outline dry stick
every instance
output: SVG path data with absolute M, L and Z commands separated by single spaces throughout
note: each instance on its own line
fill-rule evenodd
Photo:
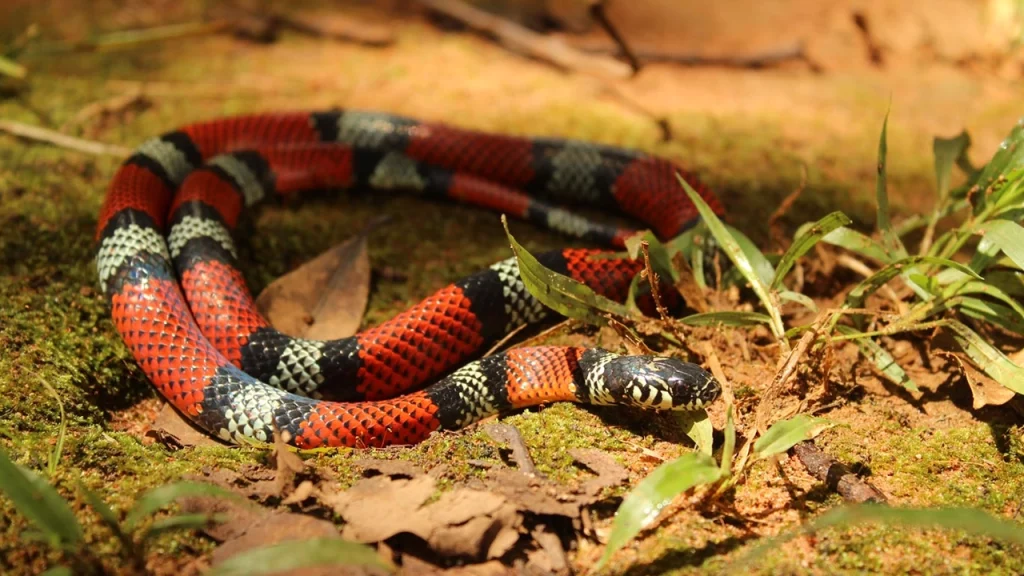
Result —
M 821 311 L 810 328 L 801 338 L 797 345 L 789 354 L 764 393 L 756 410 L 755 427 L 758 433 L 763 434 L 767 429 L 768 420 L 771 416 L 775 398 L 781 391 L 783 387 L 795 370 L 799 361 L 820 333 L 826 321 L 833 312 L 827 311 Z
M 649 245 L 647 241 L 641 241 L 640 245 L 644 258 L 645 268 L 643 273 L 645 274 L 651 289 L 651 293 L 655 304 L 656 309 L 662 321 L 669 322 L 668 311 L 663 305 L 660 296 L 659 286 L 660 279 L 653 269 L 650 261 L 649 250 Z
M 856 503 L 872 502 L 881 503 L 887 503 L 887 498 L 883 493 L 869 483 L 862 480 L 843 464 L 822 451 L 811 441 L 805 441 L 794 446 L 792 450 L 810 474 L 826 484 L 829 489 L 837 492 L 847 500 Z
M 508 444 L 512 451 L 512 459 L 523 473 L 530 476 L 540 476 L 535 466 L 525 442 L 517 428 L 513 426 L 503 423 L 492 423 L 483 428 L 491 438 L 500 443 Z
M 793 205 L 803 192 L 807 182 L 808 172 L 806 164 L 801 163 L 801 180 L 799 186 L 785 198 L 783 200 L 769 218 L 769 228 L 772 239 L 778 246 L 782 247 L 782 240 L 783 236 L 780 221 L 785 214 L 789 212 Z
M 0 120 L 0 131 L 9 133 L 18 137 L 33 141 L 49 143 L 59 147 L 95 155 L 107 155 L 121 157 L 128 157 L 131 153 L 130 149 L 114 145 L 110 145 L 68 136 L 52 130 L 11 121 Z
M 418 0 L 421 4 L 432 10 L 453 18 L 476 30 L 493 36 L 510 48 L 551 63 L 564 69 L 581 72 L 607 79 L 623 79 L 632 76 L 630 66 L 613 59 L 582 52 L 555 38 L 542 35 L 517 24 L 477 8 L 459 0 Z
M 590 12 L 595 21 L 600 25 L 617 45 L 621 51 L 622 55 L 627 61 L 632 69 L 635 76 L 641 70 L 641 64 L 635 53 L 627 43 L 616 27 L 611 22 L 606 13 L 604 0 L 599 0 L 590 5 Z
M 815 70 L 819 68 L 817 64 L 809 59 L 801 42 L 796 42 L 790 45 L 746 55 L 732 56 L 713 56 L 702 54 L 693 54 L 651 51 L 639 51 L 633 53 L 636 58 L 643 62 L 664 62 L 688 66 L 720 66 L 740 68 L 762 68 L 791 60 L 803 60 Z M 605 54 L 612 53 L 609 48 L 601 47 L 594 47 L 584 49 L 589 53 Z

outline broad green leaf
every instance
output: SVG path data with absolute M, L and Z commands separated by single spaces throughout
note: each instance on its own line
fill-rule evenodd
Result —
M 27 77 L 28 71 L 24 66 L 0 54 L 0 75 L 7 76 L 19 80 L 23 80 Z
M 827 243 L 838 246 L 881 263 L 888 263 L 892 260 L 881 245 L 866 235 L 846 227 L 840 227 L 825 235 L 821 240 Z M 800 227 L 801 232 L 806 228 Z M 807 227 L 812 226 L 808 223 Z
M 904 370 L 895 360 L 890 353 L 869 337 L 853 339 L 862 354 L 875 365 L 884 377 L 893 383 L 899 385 L 912 392 L 919 392 L 920 390 L 914 381 L 908 376 Z M 843 325 L 836 325 L 837 330 L 844 335 L 860 334 L 857 330 L 851 327 Z
M 630 312 L 626 306 L 599 295 L 582 283 L 547 269 L 537 259 L 518 243 L 509 231 L 506 218 L 502 214 L 502 222 L 518 263 L 520 275 L 528 291 L 542 303 L 564 316 L 581 320 L 596 325 L 605 325 L 608 321 L 599 313 L 604 312 L 623 317 L 630 317 Z
M 998 202 L 1002 194 L 1001 191 L 1006 187 L 1010 174 L 1024 168 L 1024 138 L 1024 125 L 1018 122 L 985 167 L 981 171 L 976 183 L 985 193 L 975 194 L 975 214 L 981 212 L 988 204 Z
M 395 567 L 380 556 L 376 550 L 365 545 L 334 538 L 315 538 L 317 539 L 284 541 L 275 544 L 242 552 L 214 566 L 207 572 L 207 576 L 259 576 L 316 567 L 367 566 L 384 570 L 390 573 L 395 572 Z
M 887 265 L 858 284 L 848 295 L 846 301 L 851 308 L 861 308 L 866 297 L 897 276 L 921 263 L 928 263 L 953 268 L 977 279 L 982 279 L 978 274 L 966 266 L 951 260 L 930 256 L 912 256 L 897 261 Z
M 948 194 L 953 165 L 964 155 L 971 143 L 970 137 L 965 130 L 953 138 L 933 138 L 933 151 L 938 200 L 938 206 L 945 200 Z
M 759 324 L 771 324 L 771 318 L 765 314 L 753 312 L 739 311 L 717 311 L 693 314 L 680 319 L 681 323 L 693 326 L 714 326 L 718 325 L 729 326 L 749 326 Z
M 244 501 L 241 495 L 211 484 L 184 481 L 155 488 L 147 492 L 137 500 L 134 506 L 125 519 L 124 526 L 125 532 L 132 533 L 143 519 L 181 498 L 190 497 L 211 497 L 224 498 Z
M 1003 386 L 1019 394 L 1024 394 L 1024 368 L 1017 365 L 972 330 L 963 324 L 955 320 L 949 320 L 943 325 L 951 331 L 954 338 L 974 364 Z
M 879 141 L 876 186 L 877 226 L 882 239 L 882 245 L 888 255 L 893 259 L 907 258 L 907 252 L 891 224 L 887 191 L 887 125 L 889 114 L 888 110 L 884 119 Z
M 4 451 L 0 449 L 0 491 L 10 499 L 16 509 L 30 521 L 36 529 L 40 530 L 47 543 L 53 547 L 68 548 L 80 544 L 83 540 L 83 533 L 76 517 L 68 504 L 53 487 L 35 473 L 13 462 Z
M 985 282 L 990 285 L 998 288 L 1007 294 L 1019 298 L 1024 298 L 1024 273 L 1012 270 L 992 270 L 986 275 Z
M 677 420 L 681 428 L 689 438 L 693 441 L 699 452 L 711 456 L 713 448 L 713 427 L 706 411 L 704 410 L 694 410 L 692 411 L 685 411 L 675 412 Z
M 844 528 L 870 522 L 877 522 L 888 525 L 926 529 L 946 529 L 964 532 L 971 535 L 985 537 L 1004 542 L 1024 545 L 1024 527 L 1015 522 L 992 515 L 980 509 L 960 508 L 901 508 L 878 504 L 861 504 L 835 508 L 798 528 L 775 537 L 767 538 L 737 560 L 735 567 L 748 566 L 772 550 L 777 550 L 783 543 L 801 535 L 814 533 L 829 528 Z
M 1001 289 L 998 285 L 992 284 L 987 281 L 972 280 L 968 279 L 960 284 L 949 287 L 948 291 L 951 295 L 958 296 L 963 296 L 971 294 L 981 294 L 1000 301 L 1012 310 L 1012 316 L 1016 316 L 1017 320 L 1024 320 L 1024 307 L 1013 297 Z
M 636 486 L 624 499 L 616 513 L 611 533 L 603 555 L 594 570 L 599 569 L 621 548 L 658 517 L 661 511 L 679 495 L 694 487 L 714 483 L 722 477 L 721 470 L 710 456 L 702 453 L 688 453 L 674 460 L 662 464 Z
M 824 237 L 838 228 L 853 223 L 846 215 L 838 211 L 830 214 L 807 227 L 802 229 L 796 236 L 792 244 L 782 257 L 774 277 L 771 281 L 770 288 L 777 289 L 799 258 L 805 254 Z
M 667 278 L 674 282 L 679 281 L 679 273 L 672 264 L 671 255 L 666 245 L 662 244 L 652 231 L 647 230 L 629 237 L 626 241 L 627 251 L 632 259 L 642 261 L 641 242 L 646 241 L 648 245 L 648 252 L 653 270 L 662 278 Z
M 735 240 L 746 257 L 753 267 L 762 283 L 769 285 L 776 274 L 775 269 L 769 260 L 760 250 L 744 233 L 737 229 L 725 224 L 725 228 Z
M 828 420 L 801 414 L 789 419 L 777 422 L 770 427 L 754 444 L 754 454 L 756 458 L 765 458 L 785 452 L 797 443 L 814 438 L 818 434 L 831 426 Z
M 770 294 L 766 282 L 762 280 L 760 274 L 735 238 L 711 209 L 683 178 L 677 172 L 676 177 L 697 209 L 702 218 L 721 248 L 733 264 L 747 280 L 767 311 L 771 319 L 770 326 L 783 348 L 788 348 L 788 342 L 783 340 L 785 331 L 778 308 Z
M 1014 222 L 1007 220 L 994 220 L 983 225 L 979 231 L 983 236 L 1007 255 L 1019 269 L 1024 270 L 1024 228 Z

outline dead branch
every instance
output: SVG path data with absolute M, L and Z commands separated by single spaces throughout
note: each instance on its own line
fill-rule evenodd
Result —
M 886 503 L 887 499 L 883 493 L 869 483 L 862 480 L 846 466 L 821 450 L 811 441 L 805 441 L 794 446 L 792 450 L 810 474 L 826 484 L 829 489 L 835 491 L 849 501 L 857 503 L 871 502 Z
M 120 146 L 110 145 L 69 136 L 52 130 L 11 121 L 0 120 L 0 131 L 9 133 L 17 137 L 32 141 L 48 143 L 59 147 L 95 155 L 108 155 L 122 157 L 126 157 L 131 154 L 131 150 Z

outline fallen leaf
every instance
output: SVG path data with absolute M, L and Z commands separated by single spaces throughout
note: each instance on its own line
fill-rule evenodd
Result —
M 284 505 L 298 504 L 303 502 L 313 495 L 315 488 L 314 484 L 308 480 L 304 480 L 298 485 L 294 491 L 280 502 Z
M 427 541 L 432 529 L 429 519 L 417 511 L 435 490 L 435 480 L 427 475 L 411 479 L 395 479 L 385 476 L 376 476 L 359 481 L 347 491 L 322 496 L 321 500 L 346 520 L 343 536 L 347 539 L 364 543 L 381 541 L 406 531 Z
M 1015 397 L 1016 393 L 1000 384 L 961 360 L 959 356 L 951 353 L 942 354 L 954 360 L 964 377 L 971 391 L 973 400 L 972 407 L 977 410 L 985 406 L 1000 406 L 1009 402 Z
M 368 476 L 377 475 L 383 475 L 393 477 L 398 477 L 413 478 L 422 475 L 423 471 L 418 467 L 410 462 L 399 460 L 390 460 L 366 458 L 352 462 L 357 466 L 362 467 L 364 475 Z
M 371 271 L 367 247 L 367 239 L 370 232 L 385 220 L 381 218 L 372 223 L 351 239 L 333 247 L 268 285 L 255 300 L 257 308 L 277 330 L 294 337 L 325 340 L 348 337 L 356 333 L 361 323 L 368 301 Z
M 626 469 L 617 463 L 610 453 L 597 449 L 573 449 L 568 452 L 576 461 L 596 474 L 597 478 L 589 480 L 580 487 L 581 492 L 591 496 L 597 496 L 605 488 L 619 485 L 628 479 L 628 473 Z
M 217 446 L 222 444 L 196 428 L 179 414 L 170 404 L 164 403 L 160 411 L 152 423 L 150 429 L 145 432 L 146 437 L 151 438 L 172 450 L 178 450 L 186 447 L 199 446 Z

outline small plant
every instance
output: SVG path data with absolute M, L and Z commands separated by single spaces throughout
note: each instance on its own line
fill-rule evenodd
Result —
M 682 424 L 698 450 L 661 465 L 628 494 L 617 512 L 605 553 L 594 569 L 599 570 L 617 550 L 655 521 L 662 509 L 681 493 L 705 485 L 712 500 L 737 484 L 751 463 L 782 453 L 831 426 L 826 420 L 800 415 L 771 424 L 774 400 L 806 350 L 850 339 L 886 379 L 915 392 L 918 387 L 877 339 L 881 336 L 938 329 L 947 330 L 969 362 L 1003 386 L 1019 394 L 1024 393 L 1024 370 L 977 332 L 996 328 L 1024 337 L 1024 309 L 1018 301 L 1024 296 L 1024 229 L 1018 223 L 1024 216 L 1024 123 L 1017 125 L 986 167 L 976 169 L 967 161 L 968 135 L 935 140 L 936 205 L 931 213 L 893 227 L 889 215 L 886 172 L 888 114 L 881 129 L 876 190 L 878 240 L 847 227 L 852 221 L 839 211 L 799 228 L 788 250 L 778 259 L 765 256 L 744 235 L 724 224 L 683 178 L 678 180 L 702 216 L 702 223 L 664 245 L 648 231 L 631 238 L 630 255 L 637 258 L 636 244 L 643 244 L 648 276 L 660 275 L 679 281 L 678 259 L 689 263 L 696 283 L 704 285 L 704 246 L 697 240 L 709 233 L 733 266 L 722 282 L 751 288 L 764 312 L 710 311 L 675 319 L 661 316 L 662 337 L 679 345 L 678 325 L 769 326 L 779 348 L 781 370 L 760 396 L 754 433 L 735 456 L 734 406 L 727 406 L 725 438 L 718 463 L 712 458 L 711 425 L 705 414 L 683 417 Z M 601 297 L 584 285 L 546 269 L 516 242 L 504 225 L 526 286 L 537 299 L 565 316 L 593 324 L 626 327 L 625 337 L 638 340 L 628 327 L 646 321 L 631 300 L 625 306 Z M 838 309 L 818 311 L 811 298 L 787 288 L 786 279 L 796 262 L 820 241 L 840 247 L 864 259 L 857 267 L 867 272 Z M 1020 543 L 1024 533 L 1018 526 L 976 510 L 921 510 L 863 507 L 835 509 L 804 529 L 811 530 L 827 526 L 866 521 L 959 528 L 978 534 Z M 810 324 L 786 327 L 781 310 L 782 301 L 795 302 L 818 314 Z M 885 287 L 885 295 L 906 313 L 866 316 L 865 300 Z M 935 237 L 940 221 L 959 212 L 967 215 L 960 224 Z M 902 238 L 923 228 L 923 235 L 916 254 L 911 255 Z M 949 188 L 954 164 L 966 174 L 967 182 L 956 189 Z M 968 264 L 953 260 L 975 238 L 978 242 Z M 903 284 L 903 296 L 888 286 L 897 280 Z M 638 278 L 629 294 L 635 295 Z

